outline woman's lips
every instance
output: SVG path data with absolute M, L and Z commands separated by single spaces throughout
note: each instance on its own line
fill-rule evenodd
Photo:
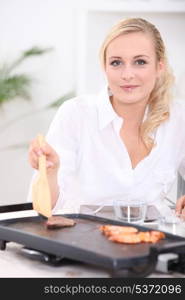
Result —
M 138 87 L 140 86 L 136 85 L 123 85 L 125 86 L 120 86 L 121 88 L 122 89 L 127 92 L 131 92 Z

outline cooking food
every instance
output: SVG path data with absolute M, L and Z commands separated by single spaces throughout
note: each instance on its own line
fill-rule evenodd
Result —
M 109 237 L 110 236 L 113 234 L 117 234 L 130 233 L 134 233 L 138 232 L 138 229 L 134 227 L 130 226 L 123 226 L 107 225 L 102 225 L 101 227 L 100 225 L 100 230 L 107 236 Z
M 60 216 L 51 216 L 51 218 L 50 216 L 46 222 L 46 227 L 49 229 L 54 229 L 66 227 L 70 227 L 75 225 L 77 223 L 72 219 L 67 218 Z
M 108 237 L 108 239 L 114 242 L 121 243 L 129 244 L 148 243 L 155 243 L 164 238 L 165 238 L 165 234 L 163 232 L 157 231 L 147 231 L 143 232 L 138 230 L 137 228 L 130 226 L 125 226 L 107 225 L 103 225 L 99 227 L 100 231 L 106 236 Z

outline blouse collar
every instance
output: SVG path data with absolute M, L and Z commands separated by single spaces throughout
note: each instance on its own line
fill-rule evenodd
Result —
M 97 99 L 98 117 L 99 122 L 99 126 L 100 130 L 104 129 L 106 126 L 115 120 L 121 124 L 124 120 L 124 118 L 119 116 L 114 110 L 110 101 L 110 97 L 109 93 L 108 86 L 105 86 L 99 93 Z M 143 122 L 146 120 L 148 113 L 149 108 L 147 104 L 144 115 Z

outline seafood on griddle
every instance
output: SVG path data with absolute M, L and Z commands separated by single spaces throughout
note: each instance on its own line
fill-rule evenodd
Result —
M 107 225 L 103 225 L 99 227 L 99 230 L 111 241 L 119 243 L 131 244 L 146 243 L 155 243 L 165 238 L 165 234 L 162 232 L 153 230 L 149 231 L 140 231 L 136 228 L 132 226 L 125 226 Z

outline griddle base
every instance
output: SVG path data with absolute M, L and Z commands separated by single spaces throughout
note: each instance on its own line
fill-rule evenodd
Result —
M 157 264 L 158 257 L 158 253 L 156 249 L 152 247 L 151 247 L 148 261 L 150 262 L 145 264 L 139 264 L 130 268 L 126 268 L 118 270 L 114 270 L 110 272 L 110 274 L 112 278 L 135 277 L 145 277 L 149 275 L 154 272 Z
M 7 241 L 3 240 L 0 240 L 0 250 L 5 250 L 6 248 Z
M 39 251 L 35 249 L 24 247 L 22 248 L 21 249 L 21 254 L 22 254 L 30 259 L 34 260 L 38 260 L 51 265 L 61 265 L 76 264 L 74 263 L 79 264 L 80 262 L 69 259 L 62 256 L 53 255 L 45 252 Z M 82 261 L 81 264 L 83 264 Z

